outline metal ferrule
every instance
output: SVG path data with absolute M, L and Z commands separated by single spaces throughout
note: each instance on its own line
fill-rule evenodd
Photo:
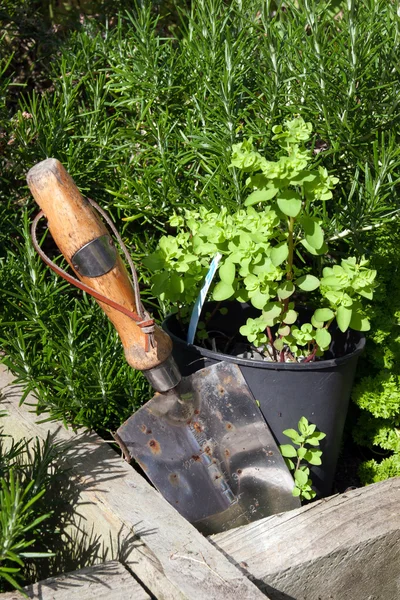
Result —
M 71 259 L 72 265 L 79 275 L 92 278 L 102 276 L 111 270 L 115 265 L 117 257 L 116 249 L 112 242 L 111 238 L 108 234 L 104 234 L 86 244 L 75 253 Z
M 143 371 L 143 373 L 153 388 L 159 392 L 165 392 L 176 387 L 181 380 L 181 374 L 175 361 L 171 355 L 163 362 L 163 363 L 156 367 Z

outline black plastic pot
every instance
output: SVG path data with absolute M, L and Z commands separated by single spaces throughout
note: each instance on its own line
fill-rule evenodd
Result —
M 337 330 L 332 333 L 333 341 L 323 360 L 306 364 L 296 363 L 275 363 L 242 358 L 209 350 L 195 345 L 190 345 L 185 342 L 185 335 L 175 315 L 171 315 L 163 322 L 163 328 L 172 338 L 174 345 L 173 354 L 183 375 L 188 375 L 200 369 L 220 361 L 234 362 L 238 364 L 247 383 L 256 400 L 258 400 L 264 417 L 279 444 L 290 443 L 290 439 L 283 435 L 283 430 L 290 428 L 297 429 L 298 420 L 304 416 L 326 435 L 320 446 L 323 451 L 322 466 L 311 468 L 313 484 L 319 496 L 328 496 L 332 491 L 333 481 L 354 377 L 358 358 L 365 345 L 365 337 L 358 332 L 350 330 L 344 334 Z M 260 314 L 251 306 L 234 302 L 224 304 L 228 309 L 226 316 L 216 313 L 207 326 L 208 330 L 217 330 L 228 336 L 235 335 L 248 318 Z M 212 311 L 214 303 L 208 303 L 205 307 L 205 311 Z

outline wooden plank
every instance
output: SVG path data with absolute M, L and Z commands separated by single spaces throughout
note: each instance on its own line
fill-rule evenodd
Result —
M 272 516 L 231 531 L 212 536 L 213 543 L 229 556 L 274 600 L 398 600 L 400 593 L 400 477 L 316 502 L 302 508 Z
M 253 600 L 266 598 L 251 581 L 192 526 L 148 483 L 96 434 L 80 431 L 76 434 L 56 423 L 38 423 L 37 418 L 26 405 L 18 406 L 20 394 L 16 388 L 8 386 L 13 378 L 4 368 L 0 368 L 0 385 L 6 398 L 2 404 L 10 415 L 1 420 L 5 430 L 16 438 L 37 436 L 44 439 L 49 431 L 66 444 L 65 456 L 78 479 L 81 492 L 79 512 L 85 518 L 87 531 L 93 526 L 96 532 L 102 534 L 105 542 L 110 539 L 109 547 L 113 557 L 126 564 L 158 599 L 173 600 L 183 599 L 208 600 L 212 599 Z M 26 402 L 35 402 L 31 396 Z
M 45 580 L 30 586 L 23 588 L 26 596 L 18 592 L 11 592 L 0 594 L 0 600 L 22 600 L 27 597 L 31 599 L 50 600 L 70 600 L 74 598 L 81 600 L 125 600 L 150 600 L 150 597 L 141 586 L 124 567 L 123 565 L 116 561 L 109 562 L 97 565 Z

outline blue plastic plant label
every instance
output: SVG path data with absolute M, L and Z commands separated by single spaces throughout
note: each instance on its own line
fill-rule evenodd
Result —
M 187 343 L 193 344 L 196 331 L 198 324 L 199 319 L 208 291 L 217 269 L 223 254 L 217 253 L 214 257 L 210 265 L 209 269 L 207 273 L 202 287 L 197 298 L 192 312 L 188 330 L 187 339 Z

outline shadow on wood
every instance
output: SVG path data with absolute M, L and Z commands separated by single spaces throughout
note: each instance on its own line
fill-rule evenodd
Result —
M 111 561 L 106 563 L 45 580 L 24 589 L 26 596 L 17 592 L 11 592 L 4 594 L 0 594 L 0 600 L 22 600 L 27 597 L 32 599 L 49 600 L 69 600 L 73 598 L 81 600 L 122 600 L 150 600 L 148 593 L 136 582 L 122 565 L 116 561 Z

